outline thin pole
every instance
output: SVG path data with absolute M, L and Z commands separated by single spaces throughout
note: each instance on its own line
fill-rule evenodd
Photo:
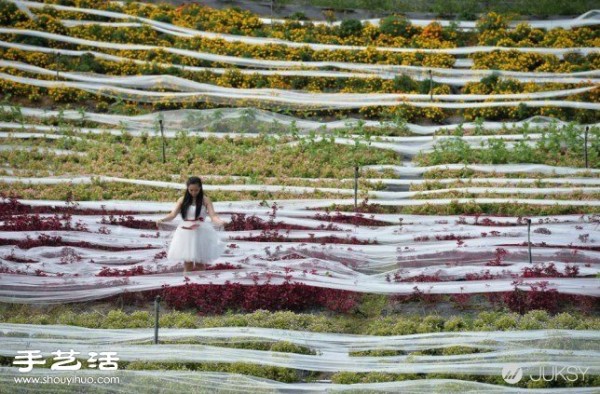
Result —
M 155 299 L 155 316 L 154 337 L 154 344 L 158 344 L 158 337 L 159 323 L 159 319 L 160 303 L 161 299 L 160 295 L 157 295 Z
M 355 211 L 357 208 L 357 199 L 358 187 L 359 167 L 357 166 L 355 166 L 354 181 L 354 203 Z
M 530 237 L 531 231 L 531 219 L 527 219 L 527 223 L 528 239 L 528 249 L 529 263 L 532 264 L 532 259 L 531 240 L 531 235 Z
M 430 88 L 430 100 L 433 101 L 433 85 L 432 74 L 432 70 L 429 70 Z
M 162 158 L 163 164 L 166 163 L 166 159 L 165 142 L 164 132 L 163 127 L 163 123 L 162 119 L 159 119 L 160 130 L 161 134 L 162 142 Z
M 584 139 L 584 150 L 585 160 L 585 164 L 586 170 L 588 167 L 588 138 L 589 126 L 586 126 L 585 130 Z

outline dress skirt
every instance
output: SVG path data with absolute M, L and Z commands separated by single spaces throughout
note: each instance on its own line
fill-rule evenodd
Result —
M 208 263 L 218 258 L 224 252 L 225 244 L 220 241 L 218 233 L 214 228 L 212 224 L 204 221 L 184 221 L 175 229 L 167 254 L 167 259 L 174 262 L 187 261 L 191 261 L 199 263 Z M 194 229 L 188 229 L 193 226 L 199 226 Z

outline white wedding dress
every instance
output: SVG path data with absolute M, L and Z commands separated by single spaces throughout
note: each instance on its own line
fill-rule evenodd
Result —
M 223 253 L 225 246 L 220 240 L 217 232 L 211 223 L 206 221 L 207 212 L 206 207 L 202 205 L 199 221 L 193 221 L 195 213 L 196 205 L 187 207 L 186 220 L 181 222 L 177 227 L 173 235 L 167 254 L 167 259 L 172 262 L 192 261 L 195 262 L 208 263 L 216 259 Z M 193 226 L 199 226 L 196 228 L 190 228 Z

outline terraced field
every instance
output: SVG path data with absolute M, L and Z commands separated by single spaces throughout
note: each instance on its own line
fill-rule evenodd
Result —
M 0 337 L 0 392 L 274 392 L 510 392 L 593 393 L 600 387 L 600 119 L 600 36 L 598 11 L 553 21 L 512 21 L 505 15 L 489 13 L 476 22 L 412 21 L 397 15 L 378 20 L 331 23 L 266 19 L 238 9 L 216 10 L 196 4 L 178 6 L 88 0 L 32 2 L 0 0 Z M 227 247 L 223 256 L 200 271 L 183 272 L 183 264 L 166 260 L 173 222 L 157 228 L 155 221 L 170 211 L 189 175 L 199 175 L 226 228 L 218 234 Z M 53 351 L 71 349 L 79 381 L 66 383 L 67 372 L 50 368 Z M 101 370 L 91 365 L 86 354 L 116 351 L 119 368 Z M 47 362 L 23 373 L 15 362 L 26 350 L 39 350 Z M 153 344 L 157 295 L 160 299 L 158 344 Z M 102 377 L 119 378 L 99 385 Z M 16 378 L 39 378 L 26 384 Z

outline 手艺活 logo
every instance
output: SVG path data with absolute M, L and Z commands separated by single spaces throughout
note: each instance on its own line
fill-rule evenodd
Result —
M 118 366 L 117 362 L 119 359 L 116 352 L 88 352 L 87 366 L 92 369 L 97 368 L 100 370 L 117 370 Z M 78 370 L 83 366 L 76 356 L 80 354 L 72 349 L 68 352 L 64 352 L 60 350 L 51 353 L 56 356 L 53 358 L 54 362 L 51 366 L 50 370 L 58 370 L 69 371 Z M 28 372 L 32 371 L 34 365 L 45 365 L 46 361 L 43 357 L 40 350 L 25 350 L 23 351 L 17 351 L 13 365 L 23 365 L 19 368 L 19 372 Z

